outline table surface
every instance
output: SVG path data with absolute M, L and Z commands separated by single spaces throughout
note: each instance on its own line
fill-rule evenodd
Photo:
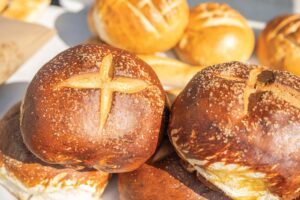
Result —
M 22 98 L 29 82 L 37 71 L 49 60 L 62 51 L 70 47 L 85 41 L 90 35 L 87 25 L 86 20 L 87 7 L 78 4 L 78 0 L 64 0 L 62 4 L 66 7 L 50 6 L 39 18 L 36 23 L 44 25 L 51 28 L 56 28 L 57 34 L 48 42 L 34 55 L 25 63 L 18 70 L 4 85 L 0 86 L 0 117 L 14 104 Z M 241 12 L 249 21 L 250 25 L 255 29 L 256 36 L 264 26 L 266 21 L 268 21 L 275 16 L 288 13 L 300 11 L 300 0 L 247 0 L 227 0 L 226 2 Z M 114 177 L 105 192 L 103 199 L 106 200 L 117 200 L 116 181 Z M 0 194 L 1 200 L 15 200 L 12 196 L 2 188 L 0 186 Z M 189 1 L 191 6 L 203 1 L 197 0 Z M 254 55 L 248 62 L 257 63 L 255 56 Z M 74 1 L 77 5 L 73 6 L 68 2 Z M 215 0 L 218 2 L 225 2 L 223 1 Z

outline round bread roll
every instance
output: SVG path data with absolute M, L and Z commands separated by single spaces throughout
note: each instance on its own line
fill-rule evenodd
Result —
M 278 71 L 272 71 L 263 67 L 235 62 L 231 62 L 206 68 L 197 74 L 176 99 L 171 110 L 169 129 L 169 137 L 180 157 L 189 163 L 200 175 L 223 191 L 230 197 L 234 199 L 246 199 L 291 200 L 300 196 L 300 88 L 300 79 L 286 72 Z
M 287 70 L 299 76 L 300 76 L 300 47 L 299 49 L 300 41 L 300 14 L 293 14 L 291 15 L 281 16 L 274 19 L 268 23 L 266 27 L 262 32 L 259 38 L 258 43 L 257 52 L 257 56 L 262 64 L 269 66 L 275 69 Z
M 155 151 L 158 141 L 165 105 L 165 94 L 159 81 L 151 67 L 137 57 L 125 51 L 104 45 L 80 45 L 62 52 L 46 64 L 42 68 L 35 76 L 29 86 L 22 106 L 21 129 L 25 144 L 38 158 L 50 163 L 78 166 L 82 165 L 91 167 L 111 173 L 131 171 L 142 165 Z
M 181 164 L 181 159 L 174 153 L 164 159 L 152 165 L 145 164 L 140 168 L 135 171 L 118 175 L 118 184 L 120 200 L 191 200 L 230 200 L 220 192 L 211 189 L 199 181 L 194 173 L 187 172 Z
M 213 3 L 202 3 L 192 9 L 188 26 L 180 41 L 176 47 L 176 52 L 180 59 L 191 64 L 208 66 L 208 65 L 231 61 L 246 61 L 251 56 L 254 46 L 255 40 L 253 31 L 249 26 L 246 20 L 235 10 L 225 4 Z
M 20 130 L 20 104 L 18 104 L 8 111 L 8 112 L 0 122 L 0 184 L 15 196 L 18 200 L 62 200 L 99 200 L 100 197 L 109 179 L 109 174 L 107 173 L 95 170 L 85 170 L 77 171 L 73 169 L 62 168 L 61 166 L 47 164 L 38 159 L 29 151 L 27 149 L 23 142 Z
M 171 0 L 167 1 L 163 0 L 121 0 L 117 1 L 113 0 L 97 0 L 94 6 L 94 21 L 98 34 L 102 40 L 111 45 L 137 53 L 151 53 L 169 50 L 177 44 L 188 22 L 188 17 L 189 13 L 187 1 L 185 0 Z

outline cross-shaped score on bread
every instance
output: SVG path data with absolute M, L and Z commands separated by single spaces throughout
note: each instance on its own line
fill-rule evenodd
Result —
M 239 77 L 230 76 L 219 74 L 215 74 L 216 77 L 229 81 L 244 82 L 245 84 L 243 99 L 244 99 L 244 115 L 248 115 L 249 105 L 249 100 L 250 96 L 258 92 L 272 92 L 273 95 L 277 98 L 285 101 L 297 108 L 300 109 L 300 103 L 299 101 L 300 97 L 300 93 L 297 91 L 281 84 L 275 83 L 275 77 L 272 71 L 267 70 L 263 68 L 255 68 L 250 71 L 248 79 L 239 78 Z
M 98 69 L 99 67 L 99 72 L 93 73 L 88 73 L 74 76 L 60 83 L 56 88 L 65 88 L 88 89 L 100 89 L 101 93 L 100 102 L 100 129 L 104 128 L 107 118 L 112 106 L 113 98 L 113 93 L 116 92 L 131 94 L 140 92 L 148 87 L 148 85 L 145 81 L 137 79 L 124 77 L 113 77 L 113 71 L 114 69 L 112 61 L 114 60 L 112 54 L 107 54 L 103 59 L 101 63 L 97 63 Z

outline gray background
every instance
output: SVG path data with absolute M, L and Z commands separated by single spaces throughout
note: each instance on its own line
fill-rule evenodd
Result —
M 300 0 L 228 0 L 226 1 L 216 0 L 213 2 L 224 2 L 228 4 L 232 7 L 236 9 L 249 20 L 264 22 L 268 21 L 274 17 L 280 15 L 299 11 L 299 8 Z M 190 5 L 193 6 L 199 3 L 206 2 L 208 1 L 194 0 L 189 0 Z

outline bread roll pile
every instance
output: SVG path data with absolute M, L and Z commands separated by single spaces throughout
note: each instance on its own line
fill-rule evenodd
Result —
M 20 105 L 19 103 L 10 109 L 0 122 L 0 184 L 2 185 L 18 199 L 23 200 L 58 200 L 62 199 L 71 200 L 82 200 L 86 199 L 93 200 L 98 200 L 108 182 L 110 175 L 107 173 L 95 170 L 86 169 L 84 170 L 78 170 L 70 168 L 65 168 L 59 165 L 53 165 L 42 161 L 29 151 L 23 142 L 23 141 L 20 129 Z
M 261 34 L 257 52 L 262 61 L 271 67 L 238 62 L 247 60 L 251 54 L 254 46 L 253 32 L 243 17 L 236 11 L 224 4 L 212 3 L 202 3 L 188 12 L 186 1 L 182 0 L 129 0 L 100 0 L 95 2 L 88 15 L 88 21 L 92 32 L 107 44 L 84 44 L 73 47 L 59 54 L 43 66 L 33 78 L 21 103 L 12 108 L 0 121 L 0 183 L 19 199 L 54 200 L 80 200 L 99 199 L 111 175 L 118 173 L 119 200 L 300 200 L 300 78 L 283 69 L 293 69 L 297 60 L 297 47 L 298 15 L 291 15 L 274 20 Z M 181 61 L 152 54 L 158 51 L 165 51 L 174 48 Z
M 47 200 L 70 199 L 74 200 L 99 199 L 108 181 L 110 173 L 118 173 L 132 171 L 144 164 L 154 153 L 157 146 L 166 122 L 165 109 L 166 96 L 156 75 L 150 66 L 136 56 L 125 51 L 104 45 L 80 45 L 62 52 L 42 67 L 31 81 L 21 105 L 17 105 L 5 115 L 0 124 L 0 183 L 20 199 L 43 199 Z
M 89 12 L 88 17 L 89 26 L 92 33 L 97 35 L 105 42 L 111 45 L 128 50 L 135 53 L 144 54 L 166 51 L 174 48 L 180 59 L 191 64 L 204 66 L 234 60 L 245 61 L 251 56 L 254 46 L 254 35 L 245 18 L 236 11 L 225 4 L 213 3 L 204 3 L 192 8 L 189 13 L 186 0 L 172 0 L 168 1 L 158 0 L 146 0 L 136 1 L 122 0 L 118 1 L 104 0 L 97 0 Z

